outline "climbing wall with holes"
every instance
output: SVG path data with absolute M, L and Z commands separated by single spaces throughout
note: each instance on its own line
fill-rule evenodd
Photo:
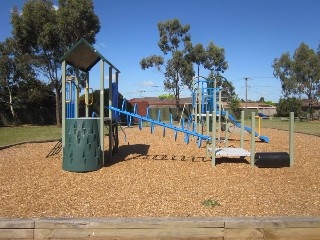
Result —
M 65 146 L 63 149 L 63 164 L 62 168 L 67 171 L 78 172 L 85 172 L 94 171 L 102 168 L 103 164 L 101 154 L 102 154 L 100 142 L 100 128 L 99 119 L 93 118 L 75 118 L 73 119 L 66 119 L 66 138 Z

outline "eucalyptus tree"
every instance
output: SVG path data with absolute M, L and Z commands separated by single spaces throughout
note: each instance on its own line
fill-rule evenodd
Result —
M 200 65 L 206 69 L 211 70 L 207 79 L 210 80 L 214 80 L 219 81 L 218 85 L 224 83 L 228 87 L 227 91 L 231 90 L 232 85 L 227 85 L 228 81 L 222 81 L 223 77 L 219 74 L 224 72 L 228 67 L 228 63 L 225 58 L 225 52 L 224 48 L 220 48 L 210 41 L 206 49 L 205 49 L 201 43 L 197 44 L 190 49 L 189 57 L 193 63 L 197 65 L 197 69 L 198 79 L 199 80 Z M 213 82 L 209 82 L 209 86 L 213 88 Z M 234 91 L 234 87 L 233 89 L 232 91 Z
M 189 54 L 191 61 L 197 65 L 197 75 L 199 81 L 200 72 L 200 68 L 201 64 L 203 66 L 207 60 L 207 57 L 208 55 L 206 51 L 201 43 L 199 43 L 194 46 L 193 45 Z
M 144 58 L 140 61 L 140 65 L 143 70 L 152 67 L 157 69 L 164 77 L 164 86 L 166 90 L 172 91 L 175 97 L 176 105 L 179 105 L 180 94 L 184 86 L 191 87 L 194 72 L 192 63 L 187 56 L 191 49 L 191 37 L 189 33 L 190 27 L 189 25 L 182 25 L 178 19 L 174 19 L 158 23 L 158 29 L 160 38 L 158 45 L 163 55 L 153 55 Z
M 15 43 L 12 38 L 7 38 L 5 41 L 0 43 L 0 102 L 9 107 L 12 118 L 15 123 L 17 123 L 17 116 L 16 112 L 15 107 L 23 102 L 23 98 L 21 98 L 21 91 L 19 92 L 19 87 L 26 81 L 35 79 L 35 74 L 33 70 L 29 64 L 28 56 L 24 55 L 20 55 L 16 50 Z
M 214 42 L 210 41 L 206 49 L 206 60 L 204 64 L 204 68 L 209 69 L 217 74 L 222 73 L 228 68 L 228 63 L 225 58 L 225 49 L 223 48 L 221 48 L 214 44 Z
M 212 72 L 211 72 L 208 77 L 208 79 L 215 79 L 217 88 L 221 88 L 222 94 L 225 97 L 229 99 L 236 97 L 235 88 L 232 83 L 232 82 L 228 80 L 224 77 L 221 75 L 217 75 Z
M 289 52 L 283 53 L 279 58 L 275 58 L 273 64 L 274 72 L 274 76 L 280 79 L 282 86 L 282 90 L 285 97 L 292 95 L 297 95 L 299 96 L 304 95 L 307 97 L 309 106 L 309 112 L 312 118 L 313 116 L 313 104 L 319 99 L 320 95 L 318 90 L 320 83 L 320 55 L 315 52 L 314 50 L 309 48 L 309 46 L 302 42 L 299 47 L 295 51 L 293 57 L 291 57 Z
M 40 72 L 46 77 L 55 93 L 56 103 L 56 117 L 57 125 L 60 126 L 61 114 L 61 64 L 60 59 L 70 46 L 81 38 L 85 38 L 89 43 L 95 43 L 95 36 L 100 30 L 100 24 L 99 19 L 94 12 L 94 8 L 92 0 L 58 0 L 59 6 L 55 6 L 51 0 L 29 0 L 24 5 L 21 11 L 16 7 L 12 10 L 11 21 L 13 28 L 13 36 L 20 51 L 24 54 L 28 54 L 33 56 L 31 63 Z

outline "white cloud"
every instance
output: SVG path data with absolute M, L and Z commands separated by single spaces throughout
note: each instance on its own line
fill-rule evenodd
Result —
M 55 11 L 56 9 L 56 12 L 59 8 L 60 7 L 54 4 L 53 7 Z
M 106 48 L 106 44 L 100 42 L 95 44 L 94 43 L 95 48 L 99 50 L 99 49 Z
M 143 84 L 145 86 L 153 86 L 154 84 L 154 82 L 150 81 L 144 81 Z

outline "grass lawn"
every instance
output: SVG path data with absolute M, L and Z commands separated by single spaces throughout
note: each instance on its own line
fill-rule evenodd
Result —
M 27 125 L 29 126 L 13 127 L 0 127 L 0 146 L 8 145 L 25 141 L 38 140 L 43 140 L 56 139 L 61 138 L 61 128 L 59 128 L 55 126 L 31 126 Z
M 0 127 L 0 146 L 8 145 L 25 141 L 38 140 L 43 140 L 56 139 L 61 138 L 61 128 L 54 126 L 34 126 L 26 125 L 28 126 L 14 127 Z M 295 132 L 307 133 L 315 135 L 320 136 L 320 121 L 305 121 L 301 122 L 299 121 L 295 121 Z M 279 118 L 274 118 L 270 119 L 261 119 L 261 128 L 271 128 L 287 130 L 289 129 L 289 121 L 283 121 Z M 251 120 L 245 120 L 245 125 L 251 127 Z M 146 126 L 151 126 L 148 124 L 143 124 Z M 108 131 L 106 128 L 105 130 L 106 134 Z M 257 121 L 256 126 L 257 128 Z
M 302 121 L 302 122 L 299 120 L 294 122 L 294 131 L 297 132 L 311 134 L 318 136 L 320 136 L 320 122 L 318 121 Z M 274 117 L 271 119 L 261 119 L 261 127 L 264 128 L 272 128 L 285 130 L 289 130 L 290 121 L 283 121 L 279 118 Z M 251 125 L 251 120 L 245 120 L 245 124 L 250 127 Z M 258 121 L 256 121 L 256 128 L 258 124 Z

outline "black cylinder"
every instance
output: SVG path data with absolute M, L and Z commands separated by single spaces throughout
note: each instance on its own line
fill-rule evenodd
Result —
M 290 165 L 290 157 L 288 153 L 286 152 L 257 152 L 255 155 L 255 165 L 258 167 L 266 167 L 270 168 L 285 167 L 289 167 Z

